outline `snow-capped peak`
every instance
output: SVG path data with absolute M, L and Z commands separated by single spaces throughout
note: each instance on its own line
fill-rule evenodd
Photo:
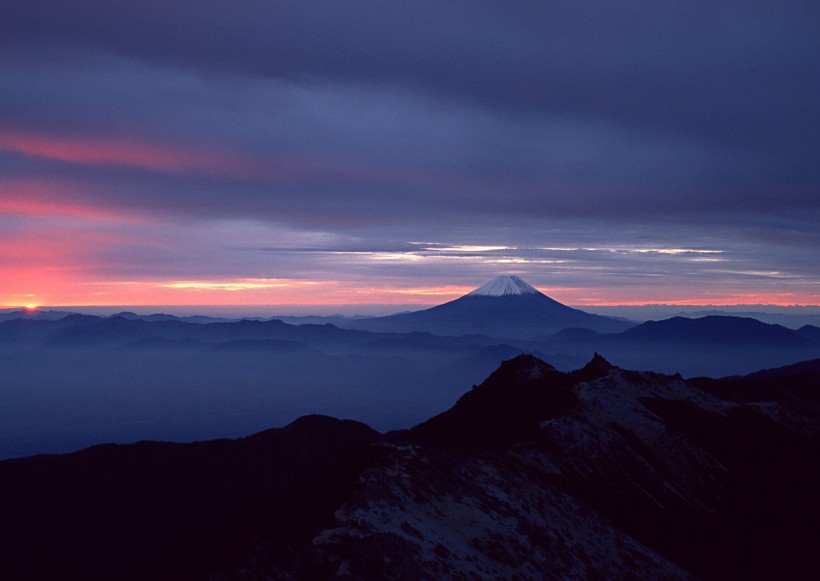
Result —
M 466 296 L 480 296 L 497 297 L 515 295 L 542 294 L 539 291 L 517 276 L 500 276 L 467 294 Z

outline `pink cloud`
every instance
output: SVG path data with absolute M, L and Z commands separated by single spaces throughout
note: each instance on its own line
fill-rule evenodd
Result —
M 188 150 L 153 144 L 142 143 L 136 140 L 124 138 L 79 137 L 41 134 L 30 132 L 1 131 L 0 136 L 0 149 L 36 157 L 40 157 L 84 165 L 103 165 L 107 164 L 141 168 L 167 172 L 195 172 L 218 173 L 229 170 L 237 161 L 206 151 Z
M 83 186 L 69 183 L 49 181 L 40 179 L 14 179 L 10 180 L 0 180 L 0 214 L 34 217 L 60 216 L 77 218 L 86 220 L 119 221 L 135 222 L 139 219 L 132 213 L 119 212 L 108 208 L 102 208 L 76 200 L 83 197 L 79 190 Z
M 326 160 L 315 160 L 290 156 L 261 159 L 243 155 L 238 152 L 198 146 L 174 144 L 163 144 L 126 137 L 78 136 L 47 134 L 21 130 L 17 131 L 0 130 L 0 149 L 29 156 L 61 161 L 81 165 L 108 165 L 137 168 L 167 173 L 188 173 L 244 179 L 269 180 L 285 179 L 308 175 L 332 175 L 351 172 L 348 165 L 330 163 Z

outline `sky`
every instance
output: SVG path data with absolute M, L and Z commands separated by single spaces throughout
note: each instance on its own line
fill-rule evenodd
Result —
M 500 274 L 517 274 L 554 298 L 572 305 L 644 304 L 820 304 L 820 4 L 815 1 L 457 1 L 266 1 L 4 0 L 0 7 L 0 305 L 422 305 L 448 301 Z

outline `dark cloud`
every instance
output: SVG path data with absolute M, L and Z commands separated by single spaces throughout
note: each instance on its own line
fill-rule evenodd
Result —
M 818 122 L 811 89 L 816 86 L 817 24 L 820 12 L 814 2 L 632 2 L 519 2 L 512 8 L 486 2 L 416 2 L 409 4 L 374 2 L 246 2 L 229 10 L 223 2 L 130 2 L 120 1 L 5 3 L 2 31 L 7 49 L 20 58 L 29 51 L 50 47 L 60 62 L 64 47 L 106 52 L 183 69 L 207 71 L 217 69 L 301 81 L 318 79 L 415 85 L 436 94 L 447 93 L 506 111 L 620 119 L 632 125 L 675 127 L 682 132 L 721 136 L 735 144 L 757 134 L 763 143 L 778 141 L 799 145 L 798 131 L 809 117 Z M 745 123 L 751 115 L 758 121 L 754 124 Z
M 42 199 L 187 222 L 189 229 L 226 220 L 251 221 L 274 229 L 326 235 L 326 247 L 270 251 L 262 234 L 240 246 L 225 232 L 223 271 L 253 273 L 252 264 L 234 254 L 263 254 L 268 266 L 291 264 L 291 255 L 307 256 L 318 272 L 343 266 L 369 276 L 396 271 L 426 276 L 453 274 L 447 257 L 362 262 L 354 252 L 411 253 L 408 242 L 421 239 L 452 245 L 513 246 L 519 250 L 500 259 L 522 262 L 482 262 L 485 253 L 452 255 L 452 264 L 472 264 L 469 277 L 509 266 L 567 274 L 553 256 L 521 248 L 630 245 L 720 248 L 745 272 L 793 271 L 816 286 L 817 266 L 807 256 L 819 246 L 820 110 L 815 103 L 820 80 L 820 9 L 816 2 L 514 2 L 244 2 L 233 7 L 221 2 L 46 1 L 34 3 L 9 0 L 0 9 L 0 124 L 0 186 L 7 197 L 20 182 L 38 182 Z M 571 266 L 593 266 L 649 275 L 654 259 L 666 274 L 681 266 L 668 255 L 634 255 L 579 250 Z M 136 245 L 117 257 L 150 270 L 152 248 Z M 167 263 L 168 270 L 185 264 L 195 245 L 179 238 L 180 255 Z M 691 261 L 692 271 L 708 277 L 714 265 Z M 22 140 L 53 139 L 46 145 L 15 147 Z M 137 154 L 114 155 L 125 141 Z M 53 137 L 62 137 L 75 153 L 65 153 Z M 213 275 L 217 264 L 200 269 Z

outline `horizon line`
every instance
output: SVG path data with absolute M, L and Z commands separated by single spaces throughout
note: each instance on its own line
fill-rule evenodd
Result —
M 266 309 L 277 308 L 314 308 L 325 309 L 337 307 L 347 310 L 358 307 L 367 308 L 386 308 L 391 307 L 418 310 L 443 304 L 440 302 L 428 303 L 237 303 L 232 304 L 208 303 L 188 303 L 166 304 L 157 303 L 129 304 L 12 304 L 0 305 L 0 311 L 23 310 L 48 310 L 78 308 L 101 309 L 132 308 L 178 308 L 193 309 L 197 308 L 216 309 L 245 309 L 262 308 Z M 668 302 L 609 302 L 574 304 L 569 302 L 564 304 L 571 307 L 578 308 L 620 307 L 625 308 L 660 307 L 746 307 L 809 308 L 813 307 L 820 308 L 820 303 L 758 303 L 682 302 L 670 301 Z

